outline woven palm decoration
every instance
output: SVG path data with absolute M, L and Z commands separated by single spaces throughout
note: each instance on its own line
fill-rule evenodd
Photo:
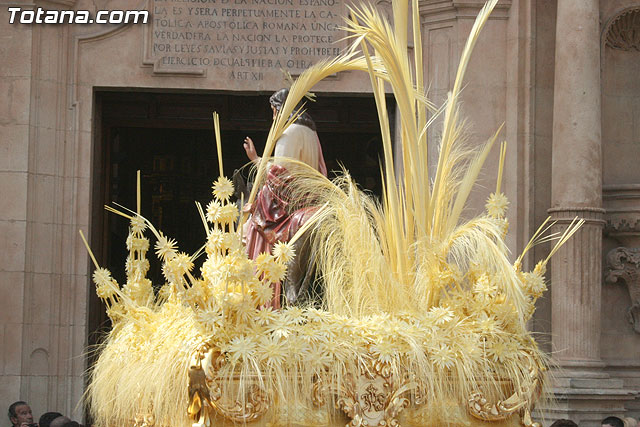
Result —
M 126 283 L 121 286 L 97 263 L 93 278 L 113 325 L 91 374 L 87 397 L 96 426 L 308 425 L 347 425 L 352 426 L 535 425 L 530 412 L 543 396 L 548 362 L 525 326 L 545 288 L 545 258 L 530 272 L 522 271 L 522 257 L 535 243 L 556 240 L 551 256 L 582 223 L 576 220 L 563 235 L 548 234 L 550 223 L 543 224 L 517 259 L 510 262 L 504 239 L 508 228 L 505 211 L 509 202 L 500 190 L 506 150 L 503 143 L 496 190 L 488 199 L 484 214 L 465 220 L 462 210 L 499 132 L 484 144 L 471 144 L 464 132 L 458 101 L 472 49 L 497 0 L 490 1 L 479 14 L 462 53 L 455 81 L 444 105 L 435 107 L 425 96 L 418 0 L 393 2 L 393 26 L 369 5 L 353 9 L 345 27 L 352 37 L 352 47 L 341 56 L 314 64 L 293 83 L 288 98 L 273 123 L 255 180 L 263 183 L 276 140 L 295 119 L 294 108 L 316 83 L 329 75 L 353 69 L 368 73 L 378 109 L 384 154 L 381 170 L 384 189 L 380 202 L 358 189 L 346 170 L 332 181 L 302 164 L 283 160 L 291 176 L 290 199 L 308 201 L 310 193 L 320 209 L 291 242 L 275 244 L 274 250 L 249 261 L 242 243 L 242 218 L 231 198 L 233 186 L 223 175 L 218 117 L 214 117 L 220 162 L 220 178 L 213 184 L 213 201 L 200 210 L 206 239 L 201 252 L 191 255 L 180 252 L 177 245 L 137 212 L 110 208 L 130 220 Z M 309 236 L 325 298 L 314 307 L 285 306 L 281 311 L 265 307 L 272 297 L 271 283 L 283 281 L 297 239 L 304 233 Z M 151 244 L 144 232 L 153 236 L 156 255 L 162 260 L 165 282 L 158 293 L 146 277 Z M 389 88 L 395 99 L 401 122 L 396 140 L 392 142 L 385 101 Z M 427 129 L 438 124 L 438 152 L 428 150 Z M 412 15 L 414 58 L 408 56 L 406 33 Z M 194 258 L 203 254 L 207 257 L 199 272 L 193 271 Z M 260 186 L 256 184 L 248 202 L 253 201 Z

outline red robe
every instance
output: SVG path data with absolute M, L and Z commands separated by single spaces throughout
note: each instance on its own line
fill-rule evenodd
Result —
M 269 167 L 265 183 L 258 193 L 255 201 L 252 206 L 247 206 L 251 214 L 245 229 L 247 254 L 253 260 L 261 253 L 270 252 L 277 241 L 288 242 L 302 226 L 316 211 L 317 207 L 309 207 L 290 212 L 286 189 L 288 185 L 292 185 L 292 178 L 285 167 L 276 164 Z M 280 309 L 281 289 L 281 283 L 273 284 L 274 292 L 273 298 L 269 306 Z M 320 144 L 316 137 L 319 154 L 319 162 L 318 169 L 326 176 L 327 172 Z

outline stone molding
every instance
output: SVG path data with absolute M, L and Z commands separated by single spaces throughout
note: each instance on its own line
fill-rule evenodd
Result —
M 71 50 L 72 54 L 71 61 L 72 66 L 70 78 L 68 81 L 68 85 L 70 88 L 69 105 L 69 109 L 75 112 L 79 106 L 79 102 L 77 92 L 80 85 L 79 78 L 79 69 L 78 67 L 81 49 L 83 44 L 99 41 L 113 37 L 125 30 L 132 27 L 135 24 L 131 24 L 123 23 L 125 24 L 95 25 L 99 29 L 91 31 L 79 31 L 74 33 L 70 42 Z M 140 10 L 149 10 L 149 0 L 139 0 L 133 9 Z M 76 120 L 72 121 L 76 125 Z M 76 132 L 77 128 L 72 130 Z
M 460 18 L 475 19 L 478 13 L 485 3 L 485 0 L 449 0 L 447 1 L 437 0 L 420 1 L 420 9 L 421 21 L 424 23 L 431 23 L 454 20 Z M 512 4 L 512 0 L 500 0 L 494 9 L 489 19 L 508 19 L 510 9 Z
M 640 184 L 626 184 L 622 185 L 608 185 L 603 187 L 603 203 L 606 211 L 605 218 L 606 223 L 604 231 L 606 235 L 614 237 L 627 235 L 636 236 L 640 236 Z
M 623 218 L 615 218 L 607 219 L 605 227 L 605 234 L 609 235 L 612 234 L 618 234 L 623 233 L 636 234 L 640 233 L 640 218 Z
M 113 36 L 117 34 L 123 29 L 131 27 L 137 24 L 127 23 L 120 24 L 94 24 L 86 26 L 75 26 L 73 33 L 74 41 L 89 42 L 102 40 Z M 146 10 L 151 12 L 150 6 L 149 2 L 152 0 L 139 0 L 127 7 L 128 9 L 135 10 Z M 103 10 L 115 10 L 120 6 L 116 5 L 112 5 L 108 7 L 103 5 Z M 92 13 L 97 12 L 98 6 L 91 8 Z
M 35 3 L 38 4 L 44 3 L 45 4 L 49 4 L 53 3 L 53 4 L 72 9 L 76 6 L 77 0 L 45 0 L 47 1 L 40 0 L 36 0 Z
M 614 49 L 626 51 L 640 51 L 640 7 L 635 7 L 621 12 L 614 17 L 609 23 L 605 29 L 604 34 L 604 38 L 605 46 Z
M 567 224 L 573 221 L 577 217 L 584 220 L 586 225 L 604 226 L 605 224 L 603 217 L 605 213 L 605 209 L 593 207 L 579 207 L 572 206 L 568 207 L 561 207 L 551 208 L 547 210 L 548 214 L 552 216 L 554 221 L 558 224 Z
M 631 323 L 635 332 L 640 334 L 640 248 L 632 248 L 618 247 L 608 252 L 606 259 L 606 271 L 605 282 L 610 284 L 622 282 L 626 285 L 631 299 L 631 305 L 627 311 L 627 316 L 629 323 Z
M 147 67 L 152 69 L 152 75 L 157 76 L 172 77 L 170 76 L 191 77 L 207 77 L 207 72 L 206 68 L 195 68 L 161 67 L 160 64 L 161 58 L 154 58 L 152 53 L 153 47 L 153 26 L 151 23 L 147 25 L 143 31 L 143 43 L 142 41 L 143 51 L 142 66 Z M 144 9 L 151 11 L 153 4 L 150 0 L 145 0 Z
M 548 213 L 574 212 L 585 212 L 599 214 L 606 212 L 604 209 L 596 207 L 570 206 L 563 206 L 561 207 L 557 207 L 548 209 Z
M 42 7 L 42 6 L 46 7 L 52 4 L 56 6 L 67 7 L 65 8 L 73 9 L 75 6 L 78 0 L 35 0 L 31 3 L 24 4 L 26 2 L 15 1 L 3 4 L 5 6 L 16 6 L 21 7 L 24 9 L 29 9 L 34 8 L 38 6 Z

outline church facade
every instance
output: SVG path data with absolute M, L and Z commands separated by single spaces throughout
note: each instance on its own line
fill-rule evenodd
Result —
M 0 111 L 0 217 L 0 288 L 4 297 L 0 303 L 0 402 L 6 407 L 15 400 L 28 400 L 37 415 L 52 409 L 81 419 L 87 369 L 106 319 L 91 282 L 92 264 L 77 230 L 85 232 L 101 265 L 116 268 L 123 265 L 123 223 L 104 213 L 103 206 L 113 201 L 135 207 L 135 171 L 142 170 L 143 212 L 185 243 L 198 239 L 199 219 L 192 200 L 207 196 L 216 165 L 211 113 L 220 112 L 226 175 L 246 163 L 241 143 L 246 134 L 264 140 L 271 121 L 267 97 L 315 62 L 340 54 L 348 45 L 342 25 L 350 4 L 343 0 L 154 0 L 126 1 L 50 0 L 4 4 L 0 13 L 2 96 Z M 508 244 L 518 254 L 547 215 L 556 220 L 555 230 L 560 231 L 576 216 L 586 219 L 584 227 L 552 258 L 547 291 L 530 326 L 555 361 L 554 404 L 538 410 L 547 420 L 570 418 L 588 427 L 608 415 L 640 417 L 640 78 L 640 4 L 635 0 L 500 0 L 479 40 L 470 62 L 462 100 L 471 144 L 483 143 L 504 123 L 500 137 L 508 143 L 503 188 L 510 201 Z M 329 168 L 345 164 L 364 188 L 379 192 L 377 120 L 367 74 L 350 72 L 330 76 L 316 88 L 317 101 L 308 107 L 316 122 Z M 430 98 L 439 105 L 453 84 L 458 58 L 474 19 L 484 3 L 480 0 L 419 0 L 419 10 L 424 49 L 422 68 L 427 71 Z M 489 158 L 480 184 L 471 198 L 480 210 L 497 177 L 498 149 Z M 547 255 L 550 246 L 539 245 L 525 261 L 530 268 Z M 391 1 L 375 1 L 391 19 Z M 431 140 L 438 138 L 437 124 L 430 131 Z M 388 104 L 393 119 L 393 99 Z

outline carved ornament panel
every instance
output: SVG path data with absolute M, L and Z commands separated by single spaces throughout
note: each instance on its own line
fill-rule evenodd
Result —
M 613 49 L 617 49 L 627 51 L 635 50 L 640 52 L 640 8 L 625 11 L 612 20 L 607 29 L 605 40 L 605 45 Z
M 605 278 L 606 283 L 623 283 L 627 286 L 631 300 L 631 305 L 627 311 L 627 316 L 629 321 L 633 326 L 635 332 L 640 333 L 640 248 L 631 248 L 619 247 L 610 251 L 607 255 L 607 272 Z

